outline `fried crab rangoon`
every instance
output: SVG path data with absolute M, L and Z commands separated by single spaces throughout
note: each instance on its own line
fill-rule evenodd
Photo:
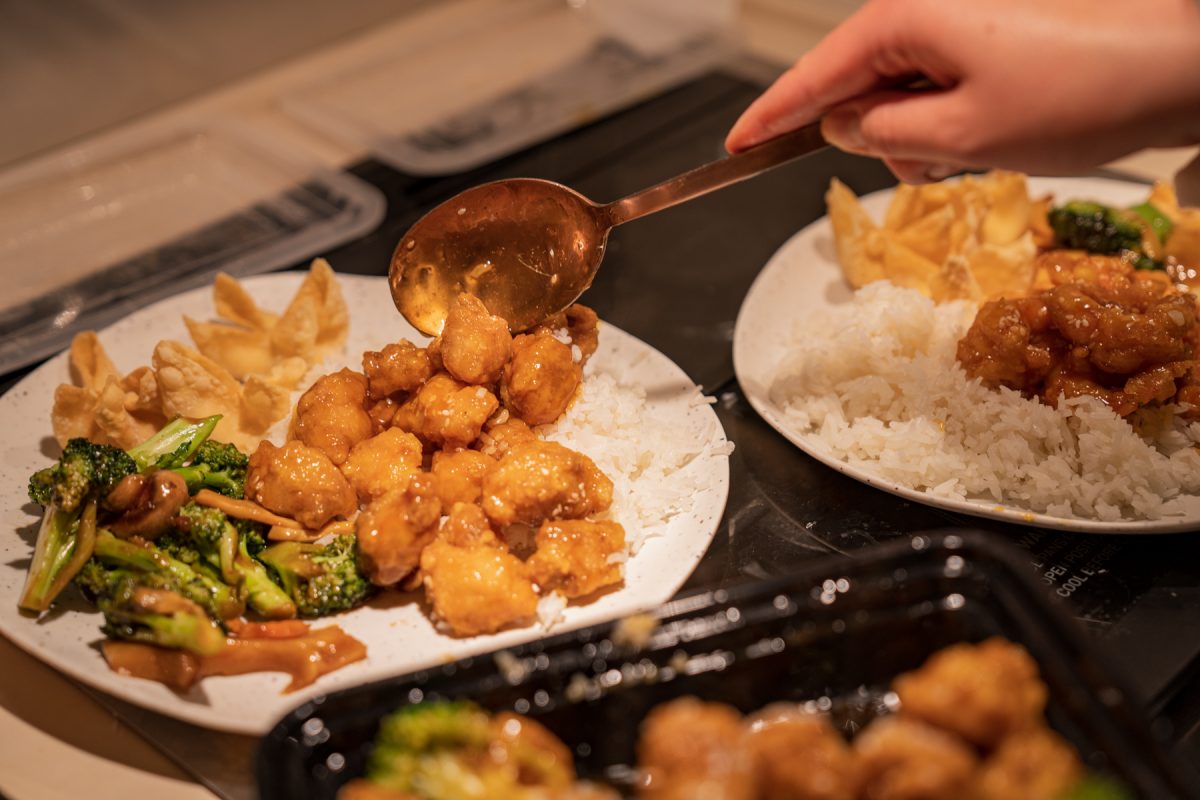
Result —
M 51 418 L 59 444 L 77 436 L 126 448 L 136 446 L 176 416 L 198 419 L 215 413 L 223 416 L 214 436 L 245 449 L 253 449 L 273 424 L 288 414 L 290 394 L 309 368 L 344 341 L 349 324 L 344 300 L 327 262 L 317 259 L 282 317 L 262 310 L 234 279 L 221 273 L 214 284 L 214 303 L 220 322 L 184 320 L 197 348 L 164 339 L 155 347 L 152 366 L 138 368 L 122 377 L 106 354 L 94 332 L 78 333 L 69 349 L 73 384 L 62 384 L 57 388 Z M 283 349 L 273 343 L 273 336 L 287 344 Z
M 914 288 L 937 301 L 960 299 L 980 300 L 1025 294 L 1034 279 L 1033 257 L 1038 249 L 1030 225 L 1040 209 L 1028 196 L 1024 174 L 996 170 L 983 176 L 966 176 L 956 181 L 917 186 L 899 185 L 881 226 L 874 222 L 849 188 L 834 178 L 826 195 L 838 258 L 848 282 L 856 289 L 875 281 L 887 279 L 900 286 Z

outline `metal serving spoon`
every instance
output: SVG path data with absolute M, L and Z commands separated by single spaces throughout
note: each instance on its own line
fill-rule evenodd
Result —
M 747 179 L 827 145 L 816 122 L 742 152 L 710 163 L 609 204 L 597 204 L 567 186 L 546 180 L 519 178 L 488 183 L 464 191 L 430 211 L 411 227 L 399 244 L 390 263 L 389 283 L 396 307 L 413 326 L 429 335 L 439 335 L 452 300 L 463 291 L 477 296 L 491 313 L 506 319 L 513 332 L 524 330 L 569 306 L 590 286 L 602 262 L 609 233 L 613 227 Z

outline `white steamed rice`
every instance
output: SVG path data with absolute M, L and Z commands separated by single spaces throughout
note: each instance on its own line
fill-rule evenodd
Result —
M 987 500 L 1056 516 L 1105 520 L 1154 519 L 1177 512 L 1178 496 L 1200 492 L 1200 422 L 1186 423 L 1171 411 L 1141 418 L 1138 426 L 1154 432 L 1145 438 L 1100 401 L 1086 396 L 1061 402 L 1056 409 L 1008 389 L 992 390 L 967 377 L 955 358 L 956 345 L 972 321 L 976 307 L 963 301 L 936 305 L 916 291 L 879 281 L 856 292 L 853 302 L 799 322 L 770 395 L 793 425 L 810 432 L 838 458 L 898 484 L 943 498 Z
M 586 454 L 614 482 L 613 503 L 609 510 L 595 518 L 615 520 L 621 524 L 626 534 L 625 551 L 610 556 L 611 562 L 625 564 L 650 538 L 664 535 L 671 520 L 690 506 L 691 497 L 706 487 L 697 479 L 695 471 L 685 468 L 695 459 L 709 451 L 713 456 L 728 455 L 734 447 L 714 430 L 699 436 L 680 427 L 677 409 L 657 408 L 647 402 L 645 390 L 636 384 L 622 384 L 613 373 L 599 370 L 593 359 L 585 367 L 582 389 L 564 416 L 554 423 L 537 428 L 540 436 Z M 536 610 L 540 623 L 547 629 L 560 620 L 568 602 L 561 594 L 554 593 L 540 599 Z M 692 405 L 712 403 L 696 388 L 687 402 Z
M 723 436 L 699 435 L 680 426 L 678 405 L 673 409 L 653 406 L 647 402 L 645 391 L 638 385 L 622 384 L 612 372 L 597 370 L 594 359 L 586 365 L 582 391 L 563 417 L 537 430 L 545 438 L 586 454 L 614 482 L 614 501 L 605 517 L 621 523 L 626 532 L 627 556 L 635 555 L 647 538 L 663 535 L 671 519 L 691 506 L 691 497 L 706 487 L 698 481 L 695 472 L 684 467 L 711 448 L 713 455 L 727 455 L 733 447 Z M 697 387 L 689 403 L 708 403 Z

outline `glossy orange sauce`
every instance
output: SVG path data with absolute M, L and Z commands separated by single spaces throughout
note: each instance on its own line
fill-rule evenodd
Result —
M 252 623 L 237 627 L 239 636 L 228 636 L 224 650 L 210 656 L 200 656 L 180 650 L 171 650 L 134 642 L 107 640 L 102 643 L 102 652 L 111 669 L 122 674 L 157 681 L 179 691 L 188 689 L 202 678 L 211 675 L 236 675 L 257 672 L 284 672 L 292 679 L 284 693 L 308 686 L 320 677 L 366 657 L 367 647 L 335 625 L 309 631 L 306 623 L 289 620 L 287 628 L 269 627 Z

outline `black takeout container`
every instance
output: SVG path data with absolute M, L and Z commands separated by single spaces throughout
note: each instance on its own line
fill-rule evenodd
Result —
M 1078 633 L 1059 613 L 1006 546 L 973 531 L 921 535 L 859 552 L 856 557 L 824 560 L 792 576 L 681 598 L 655 611 L 661 624 L 642 646 L 615 643 L 614 624 L 605 624 L 341 692 L 307 702 L 283 718 L 260 744 L 255 770 L 263 799 L 334 798 L 340 785 L 361 774 L 381 717 L 398 708 L 421 700 L 468 698 L 493 711 L 514 710 L 537 718 L 572 748 L 580 775 L 628 789 L 640 720 L 657 704 L 686 694 L 729 703 L 748 713 L 776 701 L 811 702 L 849 733 L 886 709 L 888 684 L 897 674 L 917 667 L 933 652 L 952 643 L 1000 635 L 1025 646 L 1038 663 L 1049 691 L 1048 717 L 1052 726 L 1074 744 L 1088 767 L 1115 777 L 1138 797 L 1163 800 L 1198 796 L 1167 758 L 1125 692 L 1100 667 Z

